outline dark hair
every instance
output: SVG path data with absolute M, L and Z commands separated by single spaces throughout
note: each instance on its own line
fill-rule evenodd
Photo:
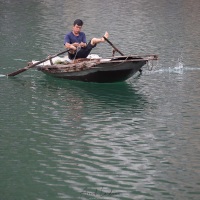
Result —
M 74 27 L 77 23 L 78 26 L 82 26 L 83 25 L 83 21 L 80 19 L 76 19 L 74 22 Z

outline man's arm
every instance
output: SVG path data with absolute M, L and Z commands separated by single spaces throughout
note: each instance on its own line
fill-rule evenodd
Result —
M 84 48 L 87 46 L 86 37 L 85 33 L 83 31 L 82 34 L 82 42 L 80 44 L 81 47 Z
M 80 43 L 72 43 L 74 44 L 67 43 L 66 42 L 65 47 L 71 49 L 76 50 L 77 47 L 80 47 L 85 48 L 87 44 L 82 42 Z
M 75 43 L 71 44 L 66 42 L 65 45 L 66 48 L 76 50 L 76 47 L 80 46 L 79 45 L 79 43 Z

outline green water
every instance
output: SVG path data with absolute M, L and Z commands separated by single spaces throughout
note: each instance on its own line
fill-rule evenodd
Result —
M 30 0 L 28 1 L 0 1 L 0 8 L 0 102 L 0 200 L 15 200 L 100 199 L 118 200 L 139 199 L 157 200 L 164 199 L 192 199 L 196 200 L 200 198 L 200 156 L 199 140 L 200 126 L 199 122 L 200 112 L 200 73 L 199 56 L 200 50 L 199 35 L 200 31 L 199 24 L 199 4 L 197 0 L 192 2 L 180 0 L 175 2 L 162 0 L 146 1 L 76 1 Z M 123 52 L 130 54 L 144 54 L 155 53 L 159 55 L 159 61 L 152 71 L 148 71 L 147 67 L 143 69 L 143 75 L 132 78 L 122 83 L 108 84 L 85 83 L 53 78 L 31 69 L 15 77 L 9 77 L 1 76 L 26 66 L 27 61 L 44 59 L 50 54 L 54 54 L 63 50 L 63 38 L 66 31 L 70 30 L 73 19 L 81 17 L 84 21 L 84 29 L 88 39 L 95 36 L 100 36 L 107 30 L 110 34 L 110 40 Z M 111 56 L 112 48 L 107 44 L 101 44 L 93 51 L 103 57 Z

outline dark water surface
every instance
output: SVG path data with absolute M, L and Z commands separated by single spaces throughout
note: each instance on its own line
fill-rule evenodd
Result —
M 198 0 L 190 0 L 116 1 L 86 1 L 36 0 L 29 1 L 0 0 L 0 7 L 0 102 L 0 200 L 19 200 L 100 199 L 118 200 L 139 199 L 157 200 L 164 199 L 200 199 L 200 68 L 199 60 L 200 54 L 200 5 Z M 126 82 L 113 84 L 99 84 L 68 81 L 49 77 L 33 69 L 11 78 L 1 76 L 25 66 L 27 62 L 33 59 L 39 60 L 63 50 L 63 36 L 70 29 L 75 18 L 82 18 L 84 22 L 83 28 L 89 41 L 90 37 L 101 37 L 107 29 L 110 34 L 110 39 L 124 54 L 159 54 L 159 61 L 152 71 L 148 71 L 147 66 L 143 71 L 143 75 L 130 79 Z M 104 57 L 111 56 L 111 47 L 106 43 L 99 46 L 92 52 Z

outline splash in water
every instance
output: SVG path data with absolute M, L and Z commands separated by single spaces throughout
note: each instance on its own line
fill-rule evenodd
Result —
M 151 63 L 147 63 L 147 69 L 144 73 L 143 71 L 143 74 L 161 73 L 166 72 L 173 73 L 177 73 L 181 74 L 183 73 L 184 65 L 183 60 L 181 55 L 172 65 L 173 66 L 167 67 L 165 67 L 158 62 L 157 62 L 155 66 L 154 67 Z
M 182 56 L 180 56 L 177 61 L 174 67 L 169 68 L 169 71 L 172 72 L 179 73 L 183 73 L 183 67 L 184 65 L 182 60 Z

